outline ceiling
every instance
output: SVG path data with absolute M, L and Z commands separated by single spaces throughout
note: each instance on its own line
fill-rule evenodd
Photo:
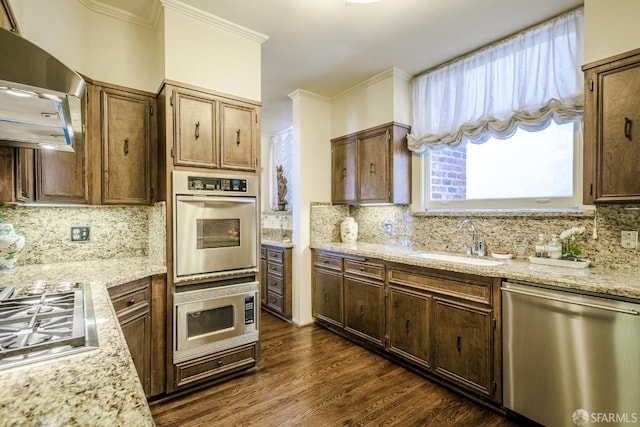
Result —
M 363 5 L 353 4 L 347 5 L 344 0 L 180 0 L 184 3 L 270 37 L 262 46 L 262 133 L 276 134 L 292 125 L 291 99 L 287 95 L 300 88 L 326 97 L 332 97 L 369 78 L 391 67 L 395 67 L 413 76 L 444 62 L 583 4 L 582 0 L 382 0 L 378 3 Z M 147 7 L 140 7 L 142 1 L 110 0 L 80 0 L 104 4 L 138 16 L 156 8 L 160 0 L 145 0 Z

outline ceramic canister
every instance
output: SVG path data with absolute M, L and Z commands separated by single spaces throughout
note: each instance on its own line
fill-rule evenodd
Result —
M 0 223 L 0 270 L 12 269 L 14 268 L 20 254 L 24 248 L 25 244 L 25 240 L 24 236 L 16 234 L 13 228 L 12 224 L 6 224 Z
M 353 217 L 346 217 L 341 223 L 340 229 L 341 241 L 347 243 L 356 242 L 358 235 L 358 225 Z

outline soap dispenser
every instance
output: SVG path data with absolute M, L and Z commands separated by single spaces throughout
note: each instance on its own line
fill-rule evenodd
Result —
M 549 245 L 548 249 L 549 257 L 553 259 L 561 259 L 562 257 L 562 247 L 560 242 L 556 234 L 552 234 L 552 239 Z

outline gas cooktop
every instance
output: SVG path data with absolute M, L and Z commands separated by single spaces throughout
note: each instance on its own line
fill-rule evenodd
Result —
M 58 357 L 92 349 L 98 345 L 90 288 L 76 283 L 63 282 L 53 285 L 41 281 L 33 283 L 19 293 L 13 285 L 0 288 L 0 369 Z

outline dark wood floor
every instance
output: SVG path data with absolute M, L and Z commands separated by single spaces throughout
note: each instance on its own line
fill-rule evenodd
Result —
M 299 328 L 263 312 L 261 316 L 261 358 L 256 372 L 182 396 L 152 403 L 151 409 L 157 426 L 302 426 L 306 427 L 327 426 L 469 426 L 516 426 L 501 415 L 494 412 L 405 369 L 316 325 Z

